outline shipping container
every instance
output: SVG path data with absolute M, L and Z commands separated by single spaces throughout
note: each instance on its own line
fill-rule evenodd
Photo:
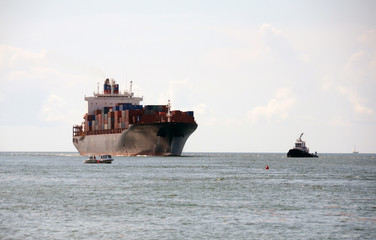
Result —
M 163 112 L 167 112 L 167 106 L 165 105 L 145 105 L 144 109 L 147 110 L 154 111 Z
M 119 92 L 119 84 L 115 84 L 114 86 L 113 93 L 118 94 Z
M 111 118 L 112 117 L 108 117 L 108 122 L 107 123 L 108 129 L 112 129 Z
M 104 93 L 106 94 L 110 94 L 111 92 L 111 85 L 108 84 L 104 84 L 104 88 L 102 89 L 104 89 Z
M 106 115 L 108 112 L 112 112 L 112 107 L 104 107 L 103 110 Z
M 181 111 L 177 110 L 173 111 L 171 111 L 171 115 L 174 116 L 180 116 L 181 115 Z
M 186 114 L 192 117 L 194 117 L 194 112 L 192 111 L 187 111 Z

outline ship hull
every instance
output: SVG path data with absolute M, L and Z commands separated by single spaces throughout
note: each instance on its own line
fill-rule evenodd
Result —
M 106 154 L 122 156 L 143 155 L 172 155 L 177 156 L 181 155 L 185 144 L 189 136 L 197 129 L 197 123 L 187 123 L 165 122 L 163 123 L 130 124 L 129 128 L 119 133 L 78 136 L 73 137 L 73 143 L 81 155 L 86 155 L 90 154 L 101 155 Z
M 290 149 L 287 154 L 287 157 L 304 158 L 318 158 L 318 156 L 314 154 L 312 154 L 308 152 L 303 151 L 299 149 Z

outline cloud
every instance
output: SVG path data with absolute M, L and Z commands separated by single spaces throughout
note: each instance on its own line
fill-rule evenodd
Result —
M 325 76 L 322 81 L 322 90 L 324 91 L 331 92 L 332 103 L 334 95 L 340 98 L 336 101 L 342 101 L 343 107 L 347 107 L 351 111 L 347 113 L 351 116 L 350 112 L 357 114 L 356 119 L 362 119 L 362 121 L 374 118 L 376 109 L 375 107 L 376 73 L 376 42 L 376 30 L 370 30 L 357 37 L 358 44 L 355 49 L 358 48 L 356 51 L 352 51 L 344 65 L 336 73 Z
M 371 49 L 376 50 L 376 30 L 372 29 L 365 32 L 357 38 L 358 42 L 362 44 L 364 46 Z
M 344 77 L 345 77 L 352 81 L 359 82 L 367 82 L 371 80 L 372 81 L 376 82 L 376 57 L 372 56 L 367 50 L 367 52 L 363 50 L 359 50 L 350 56 L 345 66 L 344 73 Z
M 376 30 L 368 30 L 361 35 L 357 37 L 358 42 L 360 43 L 359 50 L 352 54 L 349 58 L 345 66 L 344 75 L 345 76 L 353 81 L 365 83 L 371 83 L 376 84 Z
M 248 113 L 248 117 L 252 122 L 256 122 L 260 119 L 264 118 L 269 122 L 285 120 L 288 116 L 288 110 L 294 105 L 295 101 L 295 96 L 289 88 L 281 88 L 277 90 L 277 91 L 274 97 L 270 99 L 267 105 L 263 106 L 258 106 Z
M 70 119 L 68 118 L 67 120 L 66 113 L 67 115 L 66 108 L 67 102 L 61 97 L 58 96 L 54 94 L 50 94 L 49 98 L 48 99 L 43 105 L 41 113 L 43 119 L 48 122 L 59 121 L 65 121 Z
M 46 56 L 46 52 L 47 51 L 43 50 L 39 52 L 34 52 L 27 50 L 11 46 L 5 45 L 0 45 L 0 69 L 4 70 L 6 67 L 10 67 L 15 68 L 25 67 L 25 63 L 28 66 L 36 66 L 40 63 L 44 61 Z
M 270 24 L 266 23 L 264 24 L 260 27 L 260 30 L 263 35 L 264 34 L 268 34 L 268 32 L 272 32 L 274 36 L 275 35 L 279 35 L 283 36 L 283 32 L 282 31 L 275 28 Z
M 186 79 L 169 81 L 168 89 L 164 92 L 159 95 L 159 101 L 158 99 L 159 104 L 167 104 L 168 99 L 169 100 L 171 101 L 172 108 L 173 110 L 175 104 L 179 106 L 179 108 L 191 108 L 190 103 L 191 95 L 194 87 L 191 81 L 187 78 Z
M 328 91 L 332 89 L 334 85 L 333 83 L 333 79 L 329 76 L 327 75 L 322 78 L 322 82 L 321 89 L 324 91 Z
M 16 125 L 31 124 L 38 126 L 42 126 L 46 123 L 69 123 L 74 124 L 75 121 L 80 121 L 84 109 L 77 107 L 86 105 L 82 97 L 89 86 L 94 87 L 98 81 L 102 76 L 98 72 L 83 64 L 77 64 L 77 61 L 61 55 L 51 54 L 44 50 L 36 52 L 12 46 L 0 45 L 0 80 L 7 90 L 0 93 L 0 107 L 11 106 L 6 113 L 0 113 L 0 124 Z M 25 120 L 26 115 L 28 120 Z
M 371 108 L 367 107 L 362 104 L 362 101 L 353 90 L 350 89 L 343 86 L 341 86 L 337 87 L 337 89 L 340 93 L 344 95 L 351 104 L 353 108 L 354 111 L 361 114 L 373 114 L 374 112 Z
M 293 62 L 297 62 L 298 58 L 297 54 L 292 45 L 289 41 L 287 37 L 284 32 L 276 28 L 269 24 L 263 24 L 260 28 L 261 36 L 262 36 L 267 47 L 267 52 L 269 52 L 276 57 L 284 61 Z M 309 58 L 306 55 L 305 58 Z

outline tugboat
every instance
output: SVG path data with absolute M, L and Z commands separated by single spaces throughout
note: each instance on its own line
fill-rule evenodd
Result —
M 304 135 L 303 134 L 302 132 L 300 136 L 296 141 L 295 146 L 294 148 L 289 150 L 287 154 L 287 157 L 297 157 L 302 158 L 313 157 L 318 158 L 318 157 L 317 153 L 313 154 L 309 153 L 309 148 L 306 147 L 305 142 L 300 138 Z

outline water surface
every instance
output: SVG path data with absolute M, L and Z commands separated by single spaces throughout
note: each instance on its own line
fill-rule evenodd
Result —
M 4 153 L 0 154 L 0 239 L 206 239 L 376 239 L 376 154 L 322 154 L 318 159 L 286 158 L 285 154 L 243 153 L 187 153 L 180 157 L 115 157 L 113 164 L 83 164 L 86 158 L 75 153 Z M 271 169 L 265 170 L 266 164 Z

